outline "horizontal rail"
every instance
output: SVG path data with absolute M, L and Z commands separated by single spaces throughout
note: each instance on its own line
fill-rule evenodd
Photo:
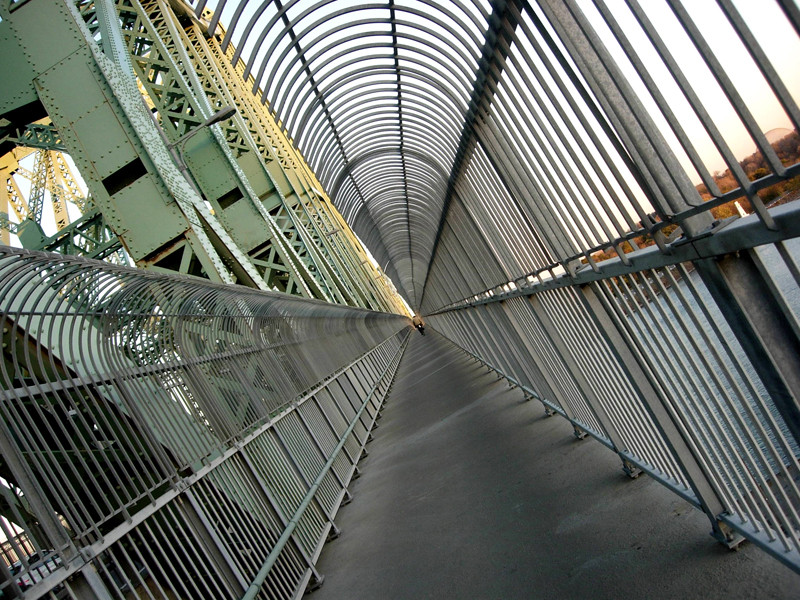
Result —
M 545 408 L 547 415 L 557 414 L 568 421 L 577 430 L 587 434 L 609 450 L 615 450 L 612 442 L 606 437 L 585 423 L 567 415 L 563 408 L 555 402 L 541 396 L 535 391 L 467 349 L 450 340 L 457 347 L 471 358 L 493 371 L 506 380 L 511 388 L 518 388 L 528 399 L 532 398 L 542 403 Z M 700 503 L 694 494 L 640 458 L 627 451 L 619 451 L 619 455 L 632 465 L 647 474 L 659 483 L 697 508 L 700 508 Z
M 295 513 L 273 549 L 244 595 L 241 600 L 252 600 L 257 597 L 265 580 L 281 554 L 301 519 L 313 500 L 322 482 L 353 431 L 359 418 L 363 414 L 375 393 L 378 384 L 382 378 L 392 379 L 395 374 L 404 350 L 407 344 L 410 332 L 408 332 L 391 363 L 370 390 L 358 411 L 337 445 L 324 465 Z
M 31 599 L 51 592 L 73 598 L 94 598 L 145 586 L 181 597 L 238 598 L 256 577 L 251 555 L 265 560 L 283 534 L 277 572 L 268 575 L 269 585 L 292 591 L 318 576 L 313 565 L 340 506 L 388 390 L 410 330 L 405 317 L 204 282 L 193 278 L 160 275 L 83 259 L 0 248 L 0 328 L 3 334 L 4 361 L 0 367 L 0 438 L 8 484 L 20 489 L 27 503 L 16 502 L 6 487 L 15 525 L 24 532 L 5 554 L 14 571 L 0 585 L 4 594 L 21 581 Z M 304 498 L 304 517 L 291 520 Z
M 438 314 L 471 306 L 477 306 L 535 294 L 558 288 L 586 285 L 590 283 L 655 269 L 673 266 L 686 262 L 708 258 L 717 258 L 741 251 L 800 237 L 800 207 L 796 202 L 776 207 L 770 211 L 778 230 L 767 229 L 755 215 L 742 218 L 734 217 L 720 223 L 693 237 L 683 237 L 668 245 L 666 253 L 654 245 L 625 255 L 625 260 L 614 258 L 596 264 L 594 269 L 584 264 L 573 273 L 565 272 L 555 276 L 542 277 L 541 274 L 560 268 L 561 264 L 552 264 L 548 268 L 518 277 L 514 290 L 507 290 L 508 281 L 437 309 L 430 314 Z M 537 279 L 532 282 L 527 281 L 529 277 Z

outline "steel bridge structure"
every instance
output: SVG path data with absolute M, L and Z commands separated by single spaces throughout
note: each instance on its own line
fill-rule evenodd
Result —
M 293 598 L 322 583 L 316 564 L 325 542 L 339 533 L 336 521 L 410 341 L 412 312 L 426 327 L 536 403 L 615 454 L 628 477 L 649 476 L 706 515 L 715 539 L 733 549 L 746 540 L 800 574 L 800 241 L 800 78 L 800 10 L 794 1 L 664 0 L 193 0 L 0 0 L 0 295 L 3 359 L 0 365 L 0 598 Z

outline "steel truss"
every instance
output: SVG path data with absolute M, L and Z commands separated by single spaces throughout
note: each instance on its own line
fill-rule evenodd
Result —
M 29 128 L 3 141 L 39 145 L 48 141 L 71 150 L 84 174 L 99 210 L 139 266 L 185 273 L 352 305 L 394 311 L 403 309 L 326 197 L 303 161 L 263 105 L 253 101 L 235 67 L 221 54 L 217 40 L 206 38 L 202 20 L 193 19 L 178 7 L 179 16 L 166 2 L 72 3 L 51 2 L 47 7 L 71 34 L 80 56 L 60 63 L 61 73 L 36 78 L 37 58 L 31 60 L 31 69 L 10 74 L 22 88 L 35 78 L 31 98 L 8 98 L 12 108 L 26 115 L 42 104 L 54 121 L 55 128 Z M 16 35 L 35 57 L 37 44 L 48 45 L 47 37 L 25 28 L 33 25 L 14 4 Z M 221 131 L 203 126 L 208 116 L 226 104 L 243 112 L 222 124 Z M 84 81 L 85 99 L 72 94 L 79 80 L 96 71 L 103 76 Z M 116 152 L 103 155 L 102 147 L 118 148 Z

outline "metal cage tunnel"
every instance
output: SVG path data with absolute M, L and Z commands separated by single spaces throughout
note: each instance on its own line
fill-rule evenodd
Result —
M 543 406 L 617 455 L 627 475 L 647 474 L 707 515 L 715 537 L 732 548 L 747 539 L 800 574 L 800 203 L 799 11 L 794 1 L 582 0 L 284 0 L 0 0 L 0 166 L 4 231 L 15 234 L 24 248 L 0 247 L 0 301 L 4 360 L 0 368 L 0 529 L 3 535 L 0 596 L 31 598 L 292 598 L 322 581 L 314 565 L 334 525 L 413 330 L 408 311 Z M 12 176 L 23 171 L 19 146 L 42 149 L 62 184 L 35 179 L 28 203 Z M 70 155 L 89 189 L 86 197 L 55 198 L 67 184 L 61 153 Z M 49 188 L 59 229 L 49 236 L 41 208 Z M 68 223 L 67 199 L 82 213 Z

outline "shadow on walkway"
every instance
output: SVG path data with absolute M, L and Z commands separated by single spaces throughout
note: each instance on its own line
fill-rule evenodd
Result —
M 327 580 L 312 600 L 459 598 L 478 599 L 796 598 L 800 597 L 800 577 L 750 544 L 733 553 L 712 540 L 706 516 L 644 475 L 635 481 L 626 477 L 616 456 L 591 439 L 574 439 L 570 424 L 559 417 L 545 417 L 540 402 L 525 402 L 521 395 L 433 331 L 423 337 L 413 332 L 393 389 L 361 470 L 364 475 L 350 486 L 355 499 L 336 518 L 343 535 L 326 546 L 317 567 Z

